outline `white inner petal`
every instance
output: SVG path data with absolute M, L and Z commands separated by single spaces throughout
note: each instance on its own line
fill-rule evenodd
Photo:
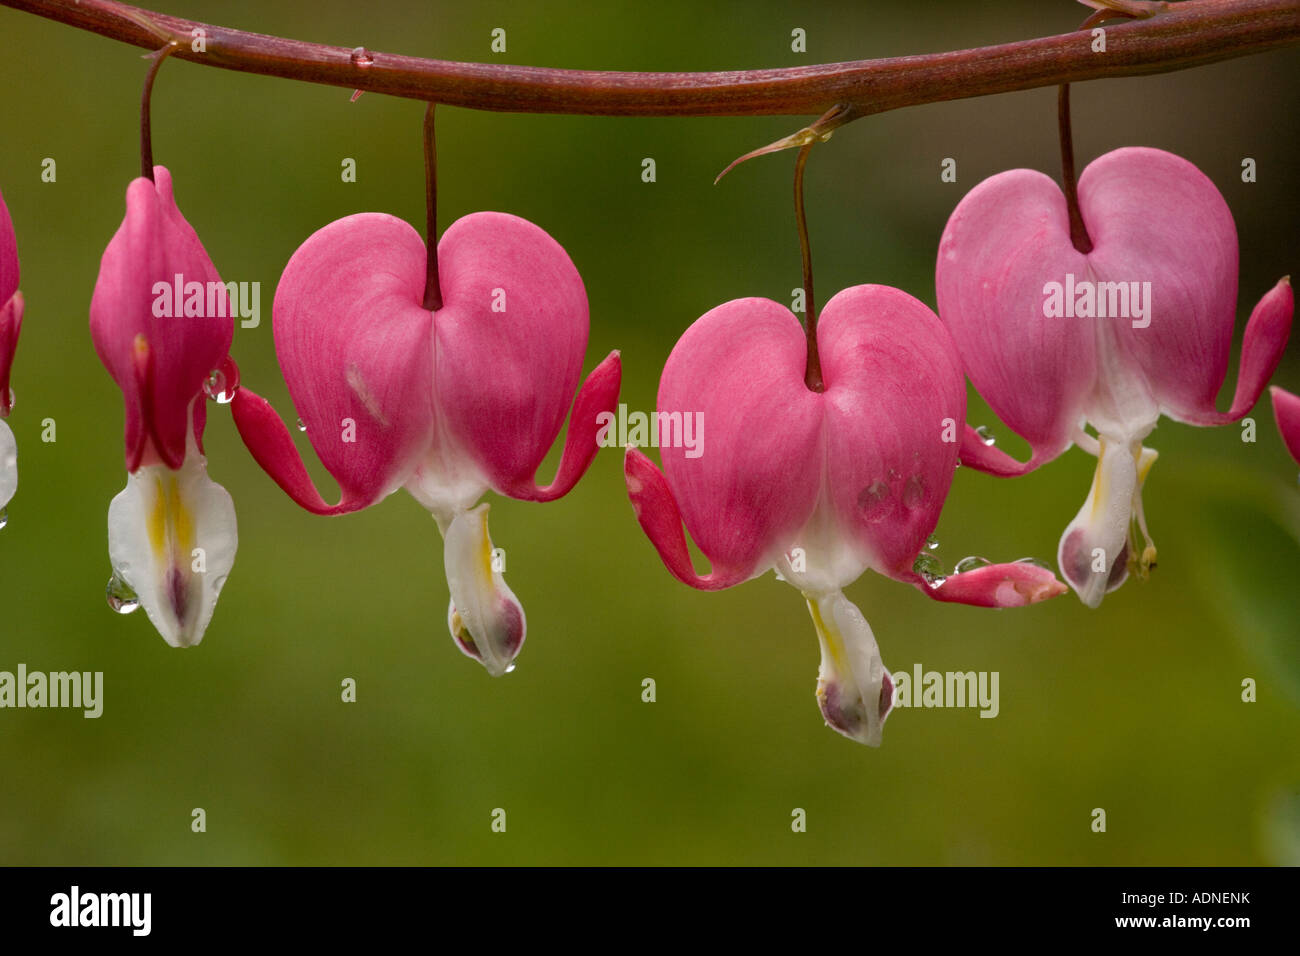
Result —
M 471 508 L 488 489 L 488 484 L 477 465 L 458 449 L 449 447 L 445 429 L 439 439 L 425 455 L 404 487 L 421 505 L 433 515 L 444 535 L 455 517 Z
M 128 476 L 127 487 L 113 499 L 109 509 L 109 553 L 113 566 L 133 589 L 152 623 L 169 645 L 180 647 L 198 645 L 211 618 L 221 589 L 232 568 L 237 548 L 237 527 L 233 501 L 224 488 L 207 478 L 206 462 L 191 438 L 183 466 L 178 472 L 161 465 L 144 466 Z
M 12 431 L 4 421 L 0 419 L 0 508 L 4 508 L 13 497 L 16 491 L 18 478 L 17 471 L 17 450 L 16 441 Z
M 1083 505 L 1062 536 L 1058 550 L 1058 562 L 1062 573 L 1084 603 L 1090 607 L 1097 607 L 1105 595 L 1123 582 L 1126 573 L 1128 530 L 1134 515 L 1135 502 L 1140 501 L 1139 464 L 1148 469 L 1155 456 L 1144 456 L 1140 441 L 1131 443 L 1115 442 L 1103 436 L 1099 440 L 1099 457 L 1091 488 Z
M 1122 349 L 1117 331 L 1119 323 L 1126 323 L 1130 320 L 1120 317 L 1065 320 L 1094 322 L 1097 365 L 1097 380 L 1086 404 L 1085 415 L 1100 434 L 1126 441 L 1144 439 L 1155 426 L 1161 411 L 1142 370 Z M 1095 285 L 1102 280 L 1089 264 L 1085 271 L 1087 279 Z
M 880 746 L 884 722 L 892 706 L 893 686 L 882 660 L 873 632 L 861 611 L 837 589 L 829 594 L 805 595 L 817 631 L 821 652 L 817 692 L 819 705 L 829 726 L 845 736 L 871 746 Z M 881 703 L 882 692 L 886 698 L 883 707 Z
M 822 594 L 841 590 L 857 579 L 873 562 L 853 540 L 836 517 L 830 502 L 829 492 L 824 486 L 812 515 L 784 552 L 773 555 L 770 561 L 782 577 L 805 594 Z
M 495 560 L 487 522 L 489 506 L 485 503 L 470 511 L 458 513 L 446 530 L 444 550 L 445 571 L 451 597 L 448 615 L 449 630 L 461 651 L 480 661 L 492 676 L 499 676 L 509 670 L 525 639 L 526 623 L 522 606 L 504 580 L 500 561 Z

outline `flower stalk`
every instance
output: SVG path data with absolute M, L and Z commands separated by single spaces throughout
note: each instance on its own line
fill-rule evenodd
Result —
M 1092 53 L 1088 37 L 1075 32 L 959 51 L 783 69 L 684 73 L 647 73 L 569 70 L 445 61 L 374 52 L 364 71 L 356 67 L 350 49 L 240 31 L 157 13 L 110 0 L 0 0 L 1 4 L 150 50 L 172 41 L 180 44 L 174 56 L 203 65 L 491 111 L 591 115 L 659 116 L 818 115 L 839 102 L 851 107 L 855 118 L 909 106 L 1097 79 L 1175 71 L 1300 43 L 1300 0 L 1190 0 L 1168 5 L 1155 15 L 1107 28 L 1107 53 Z M 197 30 L 206 38 L 202 52 L 192 47 Z

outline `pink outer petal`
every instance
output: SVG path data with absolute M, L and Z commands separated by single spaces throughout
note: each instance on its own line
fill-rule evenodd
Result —
M 20 273 L 16 236 L 11 217 L 2 194 L 0 194 L 0 307 L 4 306 L 19 289 Z
M 1080 209 L 1094 246 L 1087 259 L 1097 280 L 1151 282 L 1150 324 L 1144 327 L 1124 318 L 1100 318 L 1090 321 L 1109 324 L 1119 348 L 1141 373 L 1162 409 L 1179 420 L 1212 409 L 1226 372 L 1236 307 L 1238 260 L 1237 235 L 1231 214 L 1216 186 L 1198 169 L 1184 158 L 1156 149 L 1133 147 L 1115 150 L 1096 159 L 1082 173 L 1078 186 Z
M 897 289 L 879 285 L 862 285 L 843 290 L 829 301 L 821 314 L 818 337 L 825 385 L 826 481 L 834 514 L 881 574 L 909 573 L 916 555 L 935 526 L 954 475 L 959 446 L 953 431 L 965 418 L 965 385 L 958 356 L 945 327 L 925 304 Z M 811 468 L 814 460 L 806 459 L 800 467 Z
M 458 445 L 469 452 L 498 491 L 520 497 L 538 497 L 532 478 L 560 431 L 578 385 L 587 344 L 588 310 L 585 290 L 577 270 L 561 246 L 541 228 L 519 217 L 493 212 L 471 213 L 449 226 L 439 243 L 439 266 L 444 305 L 436 314 L 435 386 L 439 413 Z M 594 410 L 575 408 L 579 416 L 574 455 L 553 486 L 540 497 L 558 497 L 582 472 L 595 450 Z M 583 402 L 604 406 L 609 397 L 610 372 L 607 368 L 591 384 L 598 392 L 581 397 Z
M 0 417 L 8 416 L 10 410 L 9 393 L 9 378 L 22 320 L 24 301 L 18 290 L 20 274 L 16 237 L 11 218 L 2 195 L 0 195 Z
M 676 502 L 664 476 L 648 457 L 635 448 L 628 448 L 625 457 L 625 479 L 630 499 L 639 523 L 658 551 L 666 567 L 681 582 L 702 590 L 718 590 L 743 582 L 752 576 L 752 567 L 729 567 L 716 560 L 709 574 L 700 575 L 694 570 L 682 527 L 682 518 Z
M 24 307 L 24 298 L 20 292 L 15 292 L 6 304 L 0 307 L 0 417 L 6 417 L 10 411 L 10 376 L 12 364 L 21 327 Z
M 1044 318 L 1044 285 L 1069 273 L 1085 275 L 1086 259 L 1070 242 L 1067 209 L 1063 194 L 1050 178 L 1034 170 L 1016 169 L 986 179 L 967 194 L 953 212 L 941 238 L 936 269 L 938 312 L 953 338 L 973 384 L 995 413 L 1034 448 L 1030 469 L 1059 455 L 1066 447 L 1096 377 L 1094 333 L 1089 321 Z
M 961 434 L 959 460 L 961 464 L 982 472 L 999 477 L 1014 477 L 1026 474 L 1034 470 L 1044 461 L 1040 458 L 1031 457 L 1029 461 L 1022 463 L 993 445 L 986 445 L 975 428 L 966 423 Z
M 233 324 L 223 288 L 217 310 L 226 315 L 208 315 L 205 302 L 204 316 L 154 316 L 154 283 L 165 282 L 170 288 L 179 273 L 183 282 L 220 283 L 219 276 L 196 234 L 174 204 L 171 176 L 165 167 L 154 166 L 155 181 L 141 177 L 132 181 L 127 190 L 125 218 L 104 252 L 90 308 L 90 327 L 97 354 L 124 393 L 126 413 L 125 438 L 128 471 L 135 471 L 146 454 L 146 446 L 171 468 L 178 469 L 184 460 L 191 405 L 209 372 L 227 356 L 233 334 Z M 147 395 L 142 389 L 146 363 L 150 387 Z
M 506 494 L 517 499 L 535 501 L 548 501 L 558 499 L 569 492 L 586 471 L 598 451 L 597 436 L 600 429 L 596 417 L 603 412 L 615 412 L 621 380 L 621 361 L 618 351 L 614 351 L 592 371 L 575 398 L 561 460 L 554 480 L 546 487 L 538 487 L 531 476 L 500 489 Z
M 342 218 L 315 232 L 290 258 L 277 288 L 272 311 L 276 350 L 285 379 L 312 446 L 342 490 L 339 506 L 327 506 L 315 492 L 277 415 L 256 395 L 241 403 L 237 419 L 243 438 L 265 469 L 298 503 L 312 511 L 342 512 L 367 506 L 399 488 L 433 437 L 432 314 L 422 307 L 425 272 L 425 244 L 406 222 L 385 214 L 365 213 Z
M 1293 317 L 1294 299 L 1289 277 L 1284 277 L 1256 304 L 1246 326 L 1236 388 L 1231 408 L 1226 412 L 1219 412 L 1214 408 L 1212 396 L 1209 405 L 1193 411 L 1170 416 L 1194 425 L 1219 425 L 1237 421 L 1254 407 L 1264 387 L 1278 366 L 1288 340 Z
M 1272 404 L 1279 432 L 1287 449 L 1295 461 L 1300 464 L 1300 396 L 1275 386 L 1270 389 Z
M 313 514 L 324 515 L 342 514 L 360 509 L 372 502 L 367 496 L 354 493 L 353 489 L 344 488 L 339 504 L 331 505 L 320 495 L 309 475 L 286 426 L 267 401 L 244 387 L 240 387 L 236 392 L 231 404 L 232 416 L 241 437 L 255 460 L 294 502 Z
M 658 391 L 657 412 L 695 416 L 701 433 L 697 457 L 688 457 L 684 442 L 659 449 L 667 485 L 691 536 L 716 569 L 717 578 L 734 584 L 764 570 L 776 551 L 786 549 L 811 517 L 819 494 L 824 456 L 822 395 L 809 390 L 804 383 L 806 344 L 801 324 L 786 307 L 761 297 L 732 300 L 706 313 L 684 333 L 667 360 Z M 650 504 L 660 504 L 664 497 L 647 482 Z M 650 535 L 664 555 L 666 537 Z M 666 556 L 671 571 L 686 581 Z
M 907 580 L 928 596 L 938 601 L 997 608 L 1017 607 L 1035 603 L 1066 593 L 1068 589 L 1051 570 L 1027 563 L 1014 562 L 987 566 L 949 576 L 939 587 L 932 587 L 916 574 L 897 576 L 901 580 Z

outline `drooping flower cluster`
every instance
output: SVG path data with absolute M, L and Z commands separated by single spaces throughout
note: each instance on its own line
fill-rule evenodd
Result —
M 968 558 L 946 576 L 928 566 L 926 551 L 959 463 L 1001 476 L 1024 475 L 1076 444 L 1099 457 L 1092 490 L 1059 542 L 1060 572 L 1085 603 L 1094 607 L 1134 569 L 1143 575 L 1156 561 L 1140 494 L 1156 453 L 1143 444 L 1162 415 L 1200 426 L 1236 421 L 1256 403 L 1289 338 L 1294 296 L 1285 278 L 1258 302 L 1247 325 L 1235 396 L 1227 413 L 1214 407 L 1227 370 L 1237 299 L 1237 241 L 1232 217 L 1214 185 L 1189 162 L 1157 149 L 1120 149 L 1091 163 L 1068 198 L 1046 175 L 1015 169 L 981 183 L 957 205 L 941 239 L 936 270 L 938 315 L 904 291 L 876 284 L 845 289 L 804 327 L 790 310 L 765 298 L 734 299 L 703 315 L 682 335 L 662 370 L 655 419 L 708 421 L 709 448 L 660 442 L 662 470 L 634 446 L 625 454 L 625 482 L 637 519 L 674 578 L 701 590 L 727 589 L 773 569 L 806 600 L 821 647 L 816 699 L 826 723 L 850 739 L 877 746 L 894 701 L 893 683 L 867 619 L 843 592 L 868 569 L 913 586 L 932 599 L 992 608 L 1032 605 L 1068 590 L 1050 570 L 1029 559 L 999 564 Z M 125 218 L 104 253 L 89 310 L 95 351 L 124 395 L 127 484 L 109 508 L 110 603 L 123 612 L 140 605 L 169 645 L 200 643 L 238 549 L 232 498 L 208 477 L 202 445 L 208 398 L 231 405 L 235 425 L 253 457 L 294 502 L 316 515 L 340 515 L 364 509 L 403 488 L 432 515 L 442 535 L 450 633 L 458 648 L 495 676 L 511 671 L 527 635 L 524 607 L 504 580 L 504 560 L 488 534 L 486 491 L 539 503 L 565 496 L 588 470 L 617 407 L 622 359 L 613 351 L 582 380 L 589 330 L 588 302 L 580 273 L 558 242 L 535 224 L 504 213 L 478 212 L 458 220 L 437 240 L 431 107 L 426 114 L 428 241 L 398 217 L 373 212 L 349 216 L 319 229 L 296 250 L 279 279 L 273 309 L 275 349 L 303 431 L 341 493 L 332 505 L 316 489 L 282 419 L 267 402 L 241 385 L 230 349 L 234 324 L 227 286 L 175 202 L 170 172 L 153 164 L 144 124 L 143 175 L 127 186 Z M 9 372 L 23 312 L 14 229 L 0 197 L 0 419 L 10 409 Z M 965 376 L 1033 452 L 1024 464 L 999 451 L 966 424 Z M 1300 462 L 1300 398 L 1275 387 L 1272 402 L 1284 442 Z M 0 420 L 0 510 L 16 488 L 15 439 Z M 535 476 L 569 419 L 556 477 L 540 487 Z M 692 565 L 687 531 L 712 566 L 703 574 Z

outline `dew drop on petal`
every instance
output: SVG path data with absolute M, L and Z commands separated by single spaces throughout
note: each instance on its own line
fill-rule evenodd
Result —
M 203 388 L 205 395 L 210 399 L 221 402 L 221 396 L 225 394 L 225 390 L 226 384 L 224 374 L 219 370 L 212 370 L 205 380 Z
M 938 549 L 939 545 L 939 541 L 935 534 L 931 534 L 926 538 L 925 546 L 927 549 L 932 551 Z
M 982 557 L 976 556 L 969 556 L 962 559 L 955 565 L 953 574 L 957 574 L 967 572 L 991 565 L 992 562 Z
M 504 673 L 508 674 L 513 672 L 517 666 L 515 661 L 511 661 L 506 667 Z
M 15 392 L 11 386 L 8 393 L 8 405 L 11 411 L 14 406 L 16 399 Z
M 106 587 L 106 599 L 109 606 L 112 610 L 120 614 L 128 614 L 136 610 L 139 606 L 139 597 L 116 569 Z
M 3 529 L 7 525 L 8 517 L 6 508 L 0 508 L 0 529 Z
M 986 426 L 980 425 L 975 430 L 981 441 L 986 446 L 993 446 L 996 440 L 990 429 Z
M 204 394 L 210 399 L 220 404 L 228 404 L 232 401 L 239 386 L 239 370 L 231 358 L 227 356 L 219 367 L 210 371 L 203 385 Z
M 924 482 L 920 475 L 913 475 L 905 483 L 902 494 L 902 504 L 910 510 L 921 507 L 925 498 L 925 487 Z
M 299 416 L 296 421 L 296 425 L 299 432 L 307 432 L 307 426 Z
M 939 587 L 946 579 L 942 564 L 937 557 L 923 550 L 916 558 L 913 564 L 912 570 L 921 577 L 931 587 Z
M 1050 567 L 1042 561 L 1033 557 L 1024 557 L 1026 558 L 1017 559 L 1014 563 L 1026 564 L 1041 568 L 1050 570 Z
M 890 490 L 888 484 L 880 479 L 859 491 L 857 502 L 864 520 L 870 523 L 877 523 L 884 520 L 888 516 L 890 509 Z

